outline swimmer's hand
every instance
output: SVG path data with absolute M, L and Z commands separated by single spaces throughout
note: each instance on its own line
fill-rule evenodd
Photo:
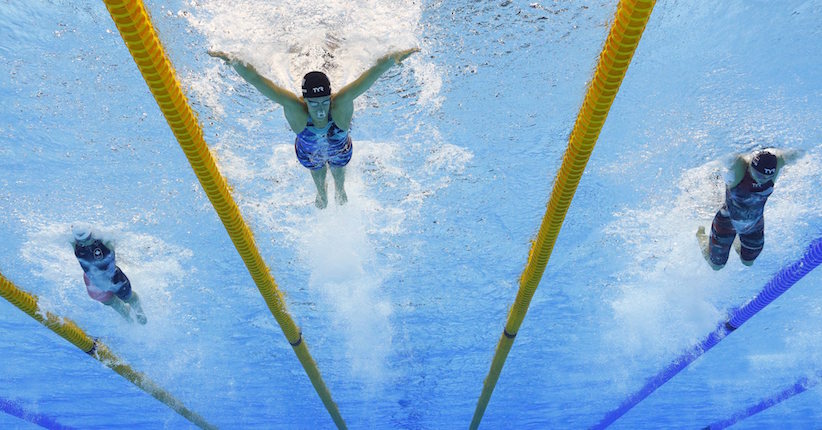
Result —
M 417 47 L 397 52 L 389 55 L 394 60 L 395 64 L 399 64 L 408 57 L 414 53 L 419 52 L 421 50 Z

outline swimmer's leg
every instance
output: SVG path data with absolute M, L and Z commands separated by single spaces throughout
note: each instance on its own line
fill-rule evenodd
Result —
M 711 260 L 710 253 L 710 249 L 709 238 L 705 231 L 705 229 L 703 226 L 699 226 L 696 234 L 699 246 L 701 252 L 703 257 L 710 266 L 715 270 L 719 270 L 725 265 L 715 265 Z
M 714 270 L 719 270 L 726 264 L 731 247 L 737 233 L 732 224 L 729 216 L 728 216 L 720 209 L 715 216 L 711 227 L 711 231 L 709 243 L 710 259 L 709 263 Z
M 751 266 L 762 250 L 764 246 L 764 223 L 760 221 L 757 225 L 754 231 L 739 235 L 740 241 L 740 245 L 736 250 L 740 257 L 742 263 L 747 266 Z
M 129 304 L 131 308 L 135 313 L 135 317 L 140 324 L 144 325 L 147 323 L 147 319 L 143 310 L 138 296 L 136 292 L 132 291 L 131 296 L 128 300 L 124 301 Z
M 324 209 L 327 205 L 327 195 L 326 180 L 327 166 L 323 164 L 323 167 L 315 170 L 311 170 L 311 174 L 317 189 L 317 195 L 315 199 L 315 205 L 320 209 Z
M 115 294 L 122 302 L 128 303 L 131 309 L 135 312 L 135 317 L 140 324 L 144 325 L 147 321 L 145 314 L 141 306 L 137 293 L 133 291 L 129 280 L 119 267 L 116 267 L 115 275 L 112 280 L 114 283 L 121 286 Z
M 712 224 L 710 237 L 706 233 L 704 227 L 700 226 L 696 234 L 703 256 L 713 270 L 719 270 L 723 268 L 727 260 L 731 245 L 736 235 L 736 231 L 734 230 L 729 218 L 723 214 L 721 210 L 717 212 Z
M 124 302 L 116 296 L 112 296 L 110 300 L 101 303 L 112 308 L 122 316 L 129 323 L 133 322 L 132 318 L 128 309 L 124 304 Z
M 347 195 L 344 189 L 345 171 L 345 166 L 337 167 L 331 166 L 330 168 L 335 184 L 335 198 L 338 205 L 344 205 L 347 201 Z

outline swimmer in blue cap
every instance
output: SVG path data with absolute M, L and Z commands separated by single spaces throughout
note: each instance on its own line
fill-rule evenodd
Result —
M 392 66 L 401 62 L 419 49 L 413 48 L 386 55 L 380 58 L 375 65 L 366 71 L 357 79 L 333 94 L 330 81 L 324 73 L 317 71 L 308 72 L 302 80 L 302 98 L 260 75 L 254 67 L 230 54 L 217 51 L 208 51 L 211 56 L 222 59 L 235 68 L 240 76 L 271 100 L 283 106 L 285 117 L 292 130 L 296 133 L 295 148 L 297 158 L 302 165 L 310 170 L 317 189 L 315 204 L 320 209 L 327 207 L 326 174 L 330 167 L 335 186 L 337 204 L 342 205 L 348 201 L 344 188 L 344 169 L 350 160 L 352 153 L 352 142 L 349 134 L 354 108 L 353 101 L 375 83 L 378 78 Z
M 769 148 L 752 153 L 737 156 L 726 178 L 726 195 L 724 204 L 716 214 L 712 223 L 710 236 L 706 235 L 704 227 L 699 226 L 697 236 L 705 258 L 714 270 L 721 270 L 727 262 L 730 249 L 736 236 L 739 235 L 739 245 L 735 248 L 743 264 L 750 267 L 764 247 L 764 205 L 773 191 L 774 184 L 781 169 L 785 164 L 794 160 L 800 155 L 800 151 L 785 151 Z

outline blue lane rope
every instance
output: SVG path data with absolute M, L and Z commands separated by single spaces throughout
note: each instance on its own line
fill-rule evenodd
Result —
M 606 415 L 602 420 L 590 429 L 604 429 L 669 380 L 697 358 L 706 352 L 739 327 L 746 321 L 786 291 L 798 281 L 822 262 L 822 236 L 811 242 L 804 254 L 799 260 L 781 270 L 768 282 L 760 293 L 747 303 L 741 307 L 732 311 L 732 315 L 727 322 L 720 324 L 716 330 L 708 335 L 698 344 L 692 347 L 655 376 L 648 380 L 641 389 L 624 400 L 620 406 Z
M 818 266 L 822 261 L 822 236 L 813 241 L 806 250 L 802 258 L 791 265 L 783 269 L 768 282 L 761 293 L 737 311 L 734 315 L 727 323 L 734 328 L 738 328 L 751 317 L 781 295 L 808 273 Z
M 52 418 L 45 415 L 33 413 L 25 410 L 22 405 L 16 402 L 2 398 L 0 398 L 0 411 L 4 412 L 8 414 L 50 430 L 76 430 L 72 427 L 64 426 L 56 421 Z
M 794 385 L 768 398 L 764 399 L 758 403 L 735 414 L 730 418 L 715 422 L 703 428 L 703 430 L 722 430 L 738 422 L 754 415 L 792 397 L 816 386 L 819 382 L 819 377 L 822 376 L 822 372 L 817 372 L 817 376 L 811 379 L 804 377 L 800 378 Z

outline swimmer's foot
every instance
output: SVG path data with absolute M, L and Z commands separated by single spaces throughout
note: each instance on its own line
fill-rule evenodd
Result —
M 718 265 L 712 262 L 710 256 L 709 238 L 705 231 L 705 227 L 699 225 L 696 235 L 699 245 L 703 257 L 713 270 L 717 271 L 723 268 L 725 264 L 721 265 Z
M 145 315 L 142 311 L 138 311 L 134 313 L 135 320 L 136 319 L 139 324 L 144 325 L 147 323 L 147 319 Z
M 147 321 L 145 314 L 142 308 L 140 300 L 138 295 L 136 292 L 132 292 L 131 296 L 126 302 L 129 306 L 134 317 L 140 325 L 145 325 Z
M 337 204 L 341 206 L 347 203 L 348 200 L 347 195 L 344 189 L 338 189 L 336 190 L 335 199 L 337 203 Z
M 315 206 L 320 209 L 324 209 L 327 205 L 327 196 L 318 193 L 315 199 Z

